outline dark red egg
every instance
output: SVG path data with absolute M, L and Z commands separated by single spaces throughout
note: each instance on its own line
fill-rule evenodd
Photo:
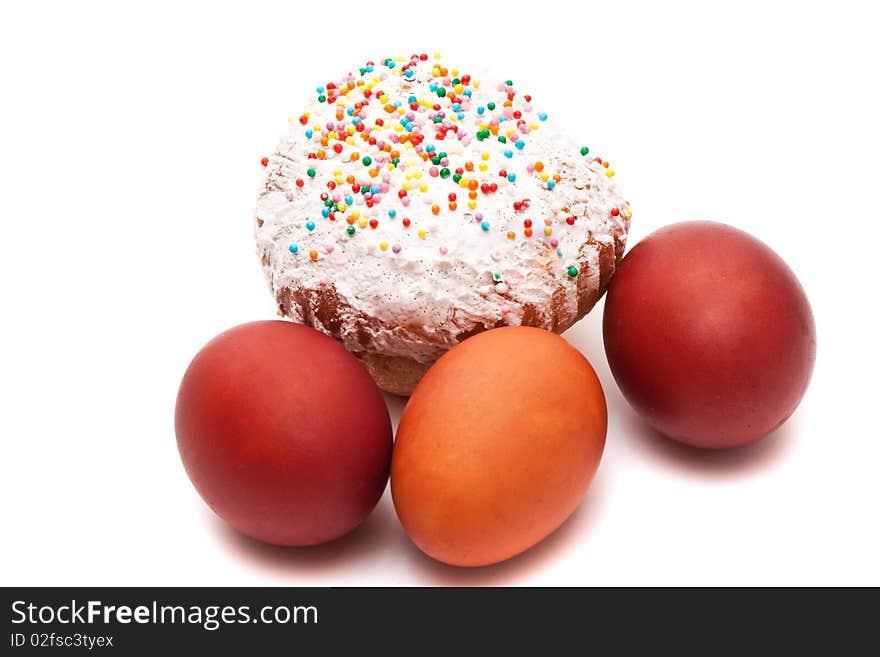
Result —
M 678 441 L 703 448 L 731 448 L 751 443 L 775 429 L 793 413 L 807 389 L 815 361 L 816 337 L 813 315 L 807 297 L 793 272 L 773 250 L 747 233 L 723 224 L 708 222 L 685 222 L 662 228 L 638 243 L 625 257 L 608 288 L 603 320 L 604 342 L 610 368 L 624 396 L 638 413 L 659 432 Z
M 180 456 L 192 483 L 213 511 L 242 533 L 269 543 L 291 546 L 318 544 L 340 537 L 358 526 L 380 499 L 388 478 L 392 445 L 392 427 L 385 402 L 366 370 L 342 345 L 312 328 L 284 321 L 260 321 L 237 326 L 212 339 L 195 357 L 184 375 L 177 398 L 175 425 Z

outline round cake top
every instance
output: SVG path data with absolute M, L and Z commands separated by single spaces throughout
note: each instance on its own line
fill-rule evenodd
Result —
M 462 333 L 503 323 L 520 324 L 527 305 L 545 305 L 562 290 L 565 303 L 577 305 L 578 278 L 587 276 L 598 289 L 597 249 L 604 243 L 617 246 L 625 237 L 631 212 L 613 180 L 614 168 L 560 131 L 529 94 L 518 92 L 512 80 L 495 82 L 443 64 L 437 54 L 369 62 L 361 68 L 317 87 L 305 112 L 289 119 L 290 128 L 273 155 L 262 160 L 266 175 L 258 198 L 256 238 L 267 277 L 276 297 L 281 290 L 333 291 L 342 308 L 334 333 L 355 351 L 364 350 L 365 330 L 373 351 L 428 360 L 455 344 Z

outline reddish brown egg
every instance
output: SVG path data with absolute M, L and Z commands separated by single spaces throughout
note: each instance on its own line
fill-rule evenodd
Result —
M 774 251 L 748 233 L 714 222 L 685 222 L 662 228 L 638 243 L 623 260 L 609 288 L 604 309 L 604 341 L 609 364 L 622 393 L 641 416 L 664 435 L 684 443 L 707 448 L 729 448 L 743 445 L 761 438 L 785 421 L 795 411 L 807 388 L 815 361 L 816 339 L 813 316 L 807 297 L 792 271 Z
M 240 325 L 214 338 L 195 356 L 183 378 L 177 399 L 175 423 L 179 453 L 192 483 L 213 511 L 241 532 L 263 541 L 288 546 L 310 545 L 329 541 L 354 529 L 376 505 L 388 481 L 393 431 L 385 402 L 369 375 L 356 359 L 338 343 L 312 328 L 284 321 L 263 321 Z

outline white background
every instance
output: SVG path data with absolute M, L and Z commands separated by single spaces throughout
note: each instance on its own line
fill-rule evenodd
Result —
M 877 332 L 878 128 L 876 23 L 854 3 L 656 3 L 604 2 L 575 11 L 560 3 L 387 3 L 298 3 L 234 10 L 152 2 L 136 10 L 119 3 L 6 3 L 0 11 L 0 116 L 0 269 L 2 285 L 2 552 L 0 580 L 3 584 L 181 585 L 710 584 L 880 584 L 878 515 Z M 252 214 L 262 158 L 317 85 L 372 58 L 439 50 L 450 63 L 476 62 L 508 76 L 595 152 L 611 159 L 634 210 L 630 244 L 671 221 L 698 219 L 726 221 L 751 232 L 776 249 L 797 273 L 812 302 L 818 329 L 818 358 L 811 387 L 798 412 L 775 436 L 735 453 L 702 453 L 653 438 L 627 406 L 610 377 L 601 342 L 601 305 L 565 336 L 589 357 L 605 386 L 610 420 L 607 448 L 598 476 L 579 511 L 548 540 L 513 561 L 480 570 L 460 570 L 434 563 L 412 546 L 396 520 L 388 493 L 360 530 L 326 547 L 283 550 L 242 538 L 213 516 L 192 488 L 177 457 L 172 413 L 178 384 L 191 357 L 211 336 L 238 323 L 275 316 L 252 244 Z M 395 422 L 402 402 L 391 399 Z

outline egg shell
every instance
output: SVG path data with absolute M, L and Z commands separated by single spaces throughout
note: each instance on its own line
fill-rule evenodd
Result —
M 332 540 L 354 529 L 376 505 L 387 483 L 392 445 L 392 429 L 386 404 L 368 373 L 352 355 L 331 338 L 311 328 L 285 321 L 259 321 L 235 327 L 214 338 L 196 355 L 184 375 L 177 398 L 175 423 L 179 453 L 190 479 L 204 500 L 219 516 L 241 532 L 259 540 L 285 546 L 311 545 Z
M 813 315 L 807 297 L 793 272 L 773 250 L 749 234 L 727 225 L 710 222 L 683 222 L 660 229 L 639 242 L 625 257 L 610 284 L 604 308 L 603 328 L 606 353 L 613 375 L 625 397 L 641 416 L 661 433 L 680 442 L 704 448 L 731 448 L 748 444 L 771 432 L 793 413 L 807 389 L 815 360 L 816 336 Z
M 597 470 L 603 452 L 607 426 L 606 404 L 601 385 L 587 359 L 564 339 L 548 331 L 527 327 L 497 328 L 471 337 L 442 356 L 417 386 L 401 417 L 393 455 L 391 481 L 394 506 L 405 529 L 418 548 L 437 560 L 457 566 L 480 566 L 503 561 L 530 548 L 558 528 L 578 506 Z

